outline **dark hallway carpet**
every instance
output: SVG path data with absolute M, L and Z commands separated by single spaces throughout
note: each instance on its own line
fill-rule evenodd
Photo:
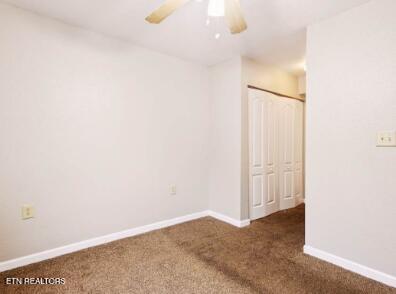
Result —
M 205 218 L 93 248 L 0 274 L 0 293 L 161 293 L 313 293 L 317 294 L 324 293 L 396 293 L 396 290 L 303 254 L 302 250 L 304 243 L 304 205 L 293 209 L 277 213 L 267 218 L 254 222 L 248 227 L 239 229 L 211 218 Z M 66 284 L 61 286 L 4 286 L 5 277 L 60 277 L 66 279 Z

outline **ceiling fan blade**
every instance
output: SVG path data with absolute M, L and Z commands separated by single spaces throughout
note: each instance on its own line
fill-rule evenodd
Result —
M 240 33 L 247 29 L 247 25 L 243 17 L 241 9 L 239 0 L 224 0 L 225 2 L 225 17 L 230 30 L 232 34 L 235 34 Z
M 146 21 L 156 24 L 160 23 L 162 21 L 171 14 L 178 8 L 179 8 L 191 0 L 166 0 L 164 4 L 163 4 L 151 14 L 147 17 L 146 16 Z

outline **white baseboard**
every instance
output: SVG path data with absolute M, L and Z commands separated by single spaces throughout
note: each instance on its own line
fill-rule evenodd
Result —
M 396 277 L 390 275 L 357 263 L 340 257 L 326 252 L 312 247 L 305 244 L 304 249 L 304 253 L 315 257 L 333 264 L 348 270 L 366 277 L 377 281 L 392 287 L 396 287 Z
M 241 228 L 250 225 L 250 221 L 249 219 L 245 220 L 240 220 L 234 219 L 225 215 L 212 211 L 208 211 L 208 215 L 219 220 L 230 224 L 237 227 Z
M 34 263 L 49 259 L 88 248 L 111 242 L 117 240 L 134 236 L 174 225 L 208 216 L 208 211 L 204 211 L 155 223 L 119 232 L 95 238 L 64 246 L 48 250 L 34 254 L 3 262 L 0 262 L 0 272 L 1 272 L 28 265 Z
M 130 237 L 182 223 L 208 216 L 210 216 L 238 227 L 243 227 L 249 225 L 250 221 L 249 220 L 239 221 L 212 211 L 204 211 L 155 223 L 119 232 L 95 238 L 48 250 L 33 254 L 10 260 L 2 262 L 0 262 L 0 272 L 2 272 L 35 263 L 88 248 L 104 244 L 121 239 Z

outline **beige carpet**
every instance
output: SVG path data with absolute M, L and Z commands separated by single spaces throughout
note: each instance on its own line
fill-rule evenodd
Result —
M 122 240 L 0 274 L 0 293 L 160 293 L 324 293 L 396 293 L 396 290 L 357 275 L 303 254 L 302 249 L 304 242 L 304 205 L 291 210 L 275 214 L 267 218 L 254 222 L 247 228 L 239 229 L 211 218 L 205 218 L 143 235 Z M 5 277 L 59 277 L 67 279 L 64 286 L 4 286 Z

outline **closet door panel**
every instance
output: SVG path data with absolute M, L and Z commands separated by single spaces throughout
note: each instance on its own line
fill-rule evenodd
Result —
M 250 218 L 253 219 L 261 218 L 279 210 L 277 164 L 278 161 L 277 156 L 277 106 L 276 101 L 264 92 L 254 91 L 249 92 L 249 135 L 250 155 L 249 172 L 250 182 L 249 184 Z
M 276 177 L 275 173 L 273 173 L 268 175 L 268 193 L 267 204 L 273 204 L 277 202 L 277 186 Z
M 287 199 L 292 198 L 292 194 L 293 178 L 292 179 L 293 175 L 292 172 L 289 172 L 287 171 L 283 173 L 283 195 L 283 199 Z
M 253 125 L 252 123 L 253 133 L 252 139 L 253 147 L 253 162 L 254 168 L 259 168 L 259 169 L 264 167 L 263 156 L 263 147 L 264 135 L 263 131 L 264 127 L 263 113 L 264 109 L 264 100 L 255 98 L 253 102 Z
M 264 131 L 264 114 L 265 100 L 255 93 L 249 93 L 249 114 L 250 118 L 249 120 L 250 162 L 249 173 L 250 181 L 249 185 L 250 217 L 252 219 L 260 218 L 265 216 L 266 189 L 265 176 L 265 165 L 266 157 L 264 151 L 265 136 Z
M 293 116 L 294 108 L 291 102 L 282 102 L 280 107 L 281 129 L 280 133 L 281 135 L 281 145 L 283 150 L 282 155 L 283 159 L 282 160 L 282 164 L 288 165 L 292 164 L 293 156 Z
M 255 208 L 259 208 L 263 206 L 264 202 L 263 196 L 264 194 L 264 183 L 263 176 L 259 174 L 258 175 L 254 175 L 252 179 L 253 181 L 253 191 L 252 189 L 253 194 L 252 197 L 253 195 L 252 201 L 253 199 L 253 207 Z
M 293 100 L 287 99 L 279 99 L 279 106 L 280 128 L 279 132 L 280 136 L 279 145 L 280 154 L 279 158 L 280 164 L 280 209 L 287 209 L 295 206 L 295 201 L 293 193 L 293 188 L 294 182 L 293 175 L 294 163 L 293 165 L 294 153 L 294 131 L 295 105 Z
M 277 157 L 278 153 L 277 151 L 278 147 L 278 138 L 277 133 L 278 123 L 277 106 L 276 99 L 270 95 L 267 95 L 266 104 L 266 108 L 265 131 L 266 140 L 265 151 L 267 156 L 266 167 L 267 199 L 265 210 L 265 215 L 269 215 L 279 210 L 278 171 L 278 161 Z

